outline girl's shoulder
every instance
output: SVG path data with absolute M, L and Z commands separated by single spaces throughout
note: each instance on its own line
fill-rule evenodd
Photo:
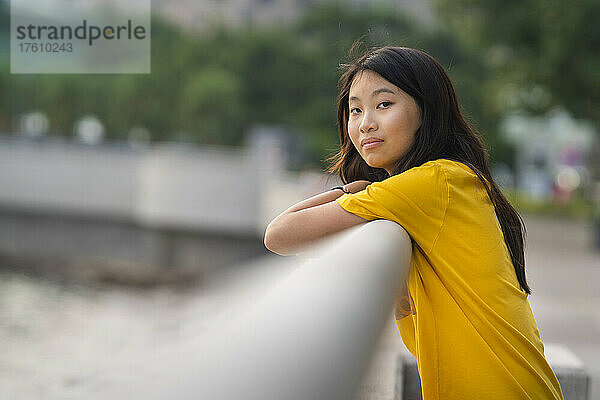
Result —
M 442 175 L 447 180 L 457 178 L 461 179 L 468 178 L 477 178 L 477 175 L 472 167 L 465 163 L 448 159 L 437 159 L 435 160 L 427 161 L 419 166 L 409 169 L 401 173 L 388 178 L 385 180 L 397 180 L 408 179 L 409 176 L 422 179 L 425 178 L 435 178 Z
M 400 173 L 387 178 L 380 182 L 374 185 L 376 186 L 380 185 L 394 187 L 401 187 L 414 186 L 420 192 L 428 190 L 448 191 L 449 185 L 456 186 L 462 186 L 477 182 L 479 178 L 473 169 L 465 163 L 460 162 L 448 159 L 438 159 L 429 161 Z
M 424 165 L 428 164 L 432 166 L 435 165 L 439 170 L 443 172 L 446 178 L 447 183 L 451 181 L 452 182 L 451 186 L 455 188 L 462 188 L 479 187 L 483 188 L 490 187 L 490 184 L 487 178 L 482 174 L 477 172 L 475 168 L 468 163 L 447 159 L 438 159 L 422 164 Z
M 447 159 L 435 159 L 437 160 L 428 161 L 421 166 L 431 166 L 435 165 L 445 171 L 452 172 L 455 174 L 466 174 L 474 176 L 478 176 L 477 175 L 470 166 L 465 163 L 453 160 Z

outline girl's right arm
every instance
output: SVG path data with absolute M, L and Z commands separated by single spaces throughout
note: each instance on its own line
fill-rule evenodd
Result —
M 265 233 L 264 244 L 271 251 L 281 255 L 296 254 L 299 249 L 313 242 L 340 231 L 368 221 L 343 209 L 335 200 L 344 194 L 341 190 L 332 190 L 312 197 L 296 204 L 286 210 L 272 221 L 268 226 Z M 344 186 L 350 193 L 355 193 L 363 189 L 372 182 L 362 180 L 350 183 Z

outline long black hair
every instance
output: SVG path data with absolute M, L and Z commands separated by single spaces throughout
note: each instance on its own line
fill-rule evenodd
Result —
M 368 50 L 348 64 L 342 66 L 345 70 L 339 79 L 337 103 L 338 131 L 340 139 L 340 150 L 328 159 L 331 164 L 329 172 L 337 173 L 344 183 L 360 180 L 381 181 L 389 176 L 385 169 L 371 167 L 363 160 L 349 138 L 347 128 L 349 113 L 348 103 L 350 87 L 355 76 L 365 70 L 373 71 L 414 98 L 421 111 L 421 125 L 415 135 L 415 141 L 405 156 L 396 163 L 392 176 L 432 160 L 441 159 L 448 159 L 467 164 L 479 178 L 484 186 L 494 206 L 503 234 L 521 289 L 528 294 L 531 292 L 526 280 L 525 270 L 524 247 L 525 226 L 520 216 L 502 193 L 494 181 L 489 169 L 489 155 L 477 131 L 468 124 L 462 114 L 453 84 L 444 69 L 433 57 L 422 51 L 410 48 L 387 46 L 380 48 Z

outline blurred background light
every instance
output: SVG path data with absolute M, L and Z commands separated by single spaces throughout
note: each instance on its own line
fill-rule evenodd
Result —
M 47 134 L 50 127 L 50 123 L 48 117 L 42 112 L 37 111 L 22 115 L 20 119 L 20 133 L 25 136 L 34 138 L 41 137 Z
M 556 183 L 559 188 L 565 191 L 574 191 L 580 186 L 581 182 L 581 178 L 577 170 L 572 167 L 566 166 L 561 168 L 556 177 Z
M 103 140 L 105 131 L 104 126 L 101 121 L 97 118 L 93 116 L 85 116 L 75 122 L 74 129 L 75 134 L 78 139 L 83 143 L 92 145 L 100 143 Z

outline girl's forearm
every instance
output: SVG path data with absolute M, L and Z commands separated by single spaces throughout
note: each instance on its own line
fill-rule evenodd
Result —
M 324 192 L 316 195 L 297 203 L 284 211 L 283 214 L 290 213 L 313 207 L 333 201 L 342 196 L 345 193 L 341 190 L 337 189 Z
M 298 248 L 335 232 L 332 228 L 336 224 L 328 222 L 317 230 L 306 227 L 313 223 L 314 225 L 315 213 L 311 214 L 312 208 L 324 205 L 333 202 L 347 191 L 351 193 L 355 193 L 365 188 L 371 182 L 365 181 L 356 181 L 343 186 L 345 190 L 337 189 L 327 191 L 304 200 L 290 207 L 270 222 L 266 229 L 264 241 L 267 248 L 276 253 L 282 255 L 294 254 L 293 251 Z M 320 220 L 327 221 L 322 214 Z
M 335 200 L 343 195 L 344 191 L 340 189 L 331 190 L 314 196 L 304 200 L 292 206 L 283 212 L 282 215 L 321 205 Z M 362 190 L 372 182 L 360 180 L 343 185 L 344 189 L 350 193 L 355 193 Z
M 341 190 L 337 189 L 318 194 L 295 204 L 284 211 L 270 222 L 265 231 L 264 242 L 265 246 L 270 250 L 281 255 L 288 255 L 295 254 L 294 249 L 300 245 L 305 244 L 306 240 L 302 239 L 301 229 L 298 229 L 298 215 L 305 210 L 325 204 L 334 201 L 345 193 Z M 318 232 L 312 232 L 312 236 L 318 239 Z

